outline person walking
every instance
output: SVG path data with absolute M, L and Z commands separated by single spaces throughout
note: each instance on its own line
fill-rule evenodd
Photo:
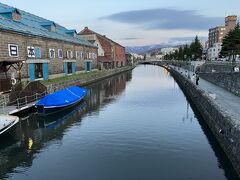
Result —
M 200 79 L 198 73 L 196 73 L 196 85 L 199 85 L 199 81 Z
M 196 81 L 196 75 L 194 73 L 191 78 L 191 81 L 195 83 Z

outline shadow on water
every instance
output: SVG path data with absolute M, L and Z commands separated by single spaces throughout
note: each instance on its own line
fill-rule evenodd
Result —
M 86 87 L 89 91 L 88 95 L 85 101 L 73 107 L 61 112 L 57 114 L 46 117 L 39 117 L 34 114 L 31 114 L 26 117 L 23 117 L 18 125 L 11 132 L 7 133 L 0 137 L 0 179 L 9 178 L 10 174 L 16 172 L 20 172 L 31 166 L 36 155 L 38 153 L 46 146 L 53 141 L 63 140 L 62 139 L 65 133 L 65 131 L 76 123 L 81 123 L 82 118 L 92 113 L 98 113 L 101 107 L 103 107 L 112 102 L 124 91 L 127 82 L 131 80 L 132 76 L 132 72 L 126 72 L 126 73 L 118 75 L 91 85 Z
M 185 94 L 185 96 L 191 107 L 194 113 L 197 118 L 200 125 L 208 141 L 208 142 L 213 150 L 216 157 L 217 157 L 218 163 L 218 167 L 224 170 L 225 177 L 230 180 L 235 180 L 239 179 L 237 174 L 232 165 L 230 161 L 227 157 L 225 153 L 222 149 L 217 140 L 211 131 L 201 115 L 197 108 L 193 103 L 189 97 Z
M 238 180 L 239 178 L 230 161 L 227 157 L 225 153 L 222 149 L 214 135 L 211 131 L 207 124 L 204 120 L 197 108 L 189 96 L 184 89 L 180 86 L 179 86 L 183 93 L 186 99 L 193 111 L 197 119 L 199 124 L 205 135 L 207 139 L 209 144 L 214 152 L 215 156 L 217 157 L 218 163 L 218 167 L 223 170 L 226 178 L 230 180 Z

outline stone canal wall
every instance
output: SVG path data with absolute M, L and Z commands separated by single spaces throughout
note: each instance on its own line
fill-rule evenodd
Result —
M 232 72 L 234 67 L 237 65 L 238 67 L 240 64 L 232 65 L 234 64 L 228 63 L 222 63 L 218 62 L 218 63 L 211 62 L 207 62 L 201 66 L 200 69 L 201 72 Z
M 101 73 L 100 76 L 98 73 L 96 76 L 92 76 L 88 78 L 84 79 L 75 80 L 65 81 L 64 82 L 47 85 L 46 85 L 48 94 L 49 93 L 52 93 L 59 90 L 66 88 L 70 86 L 80 85 L 81 86 L 85 86 L 89 84 L 95 83 L 96 82 L 110 77 L 127 71 L 131 70 L 135 68 L 135 66 L 125 66 L 127 67 L 113 69 L 111 70 L 106 71 Z
M 52 93 L 59 90 L 72 86 L 76 85 L 85 86 L 89 84 L 94 83 L 113 76 L 124 72 L 129 71 L 135 68 L 135 66 L 127 66 L 122 68 L 118 68 L 106 71 L 102 71 L 96 75 L 87 77 L 87 78 L 77 80 L 73 80 L 65 81 L 60 83 L 56 83 L 48 85 L 44 85 L 39 82 L 39 86 L 40 85 L 46 88 L 46 90 L 45 91 L 41 93 L 35 94 L 36 93 L 34 89 L 32 90 L 32 94 L 26 94 L 22 97 L 15 98 L 15 100 L 11 102 L 11 97 L 9 97 L 9 94 L 0 94 L 0 114 L 9 114 L 9 112 L 17 109 L 19 100 L 25 100 L 21 105 L 25 106 L 29 103 L 31 104 L 38 99 L 49 93 Z M 19 112 L 21 111 L 20 109 Z
M 240 96 L 240 72 L 233 72 L 235 73 L 227 72 L 217 72 L 213 73 L 200 73 L 200 76 L 204 79 L 218 86 L 222 87 L 236 95 Z
M 183 76 L 175 70 L 171 68 L 170 71 L 172 75 L 175 79 L 181 88 L 193 102 L 206 122 L 222 148 L 231 162 L 236 171 L 240 176 L 240 124 L 237 119 L 229 115 L 229 114 L 216 104 L 216 102 L 209 95 L 209 94 L 202 90 L 188 79 Z

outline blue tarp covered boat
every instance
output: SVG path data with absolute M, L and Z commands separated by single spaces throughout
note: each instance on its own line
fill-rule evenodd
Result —
M 48 95 L 43 98 L 36 103 L 35 106 L 37 108 L 37 112 L 40 114 L 45 115 L 57 112 L 65 108 L 76 104 L 82 100 L 86 95 L 87 93 L 87 89 L 78 87 L 77 86 L 73 86 L 68 88 L 67 88 Z

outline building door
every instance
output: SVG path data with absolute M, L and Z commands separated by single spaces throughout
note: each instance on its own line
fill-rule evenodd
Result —
M 72 74 L 72 62 L 68 62 L 67 65 L 68 70 L 68 74 Z
M 43 78 L 43 64 L 41 63 L 37 63 L 35 64 L 34 65 L 34 69 L 35 79 Z
M 87 62 L 86 69 L 88 71 L 90 71 L 90 62 Z

